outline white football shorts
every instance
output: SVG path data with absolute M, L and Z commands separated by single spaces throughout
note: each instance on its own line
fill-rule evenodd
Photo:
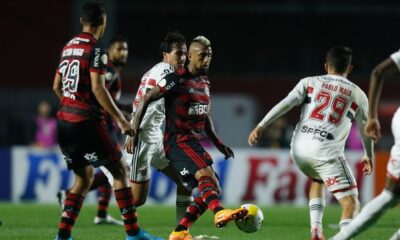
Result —
M 387 164 L 387 173 L 388 177 L 389 177 L 396 181 L 399 181 L 400 177 L 400 107 L 395 113 L 392 120 L 392 131 L 394 138 L 394 144 L 391 149 L 391 156 Z
M 330 192 L 334 195 L 336 199 L 340 199 L 346 196 L 353 195 L 358 195 L 357 185 L 353 174 L 350 168 L 348 163 L 344 157 L 340 157 L 330 160 L 316 160 L 310 159 L 291 153 L 293 158 L 297 165 L 304 174 L 309 177 L 313 179 L 323 181 L 327 187 Z

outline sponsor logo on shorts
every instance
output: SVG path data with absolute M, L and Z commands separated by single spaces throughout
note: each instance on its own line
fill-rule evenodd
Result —
M 185 168 L 184 167 L 182 171 L 180 171 L 180 173 L 183 177 L 184 176 L 189 174 L 189 171 Z
M 325 182 L 328 187 L 335 185 L 335 184 L 340 182 L 339 176 L 334 176 L 336 177 L 328 178 Z
M 326 140 L 334 140 L 334 138 L 333 134 L 329 133 L 329 132 L 319 128 L 315 128 L 305 125 L 301 128 L 301 132 L 306 134 L 313 135 L 313 139 L 317 140 L 321 142 L 325 141 Z
M 97 158 L 96 152 L 92 152 L 94 153 L 86 153 L 84 156 L 84 158 L 90 162 L 94 162 L 98 161 L 98 156 Z

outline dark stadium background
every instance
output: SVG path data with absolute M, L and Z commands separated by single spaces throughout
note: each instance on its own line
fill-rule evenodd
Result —
M 212 82 L 212 94 L 233 93 L 245 94 L 255 99 L 257 103 L 257 119 L 261 118 L 270 107 L 287 94 L 300 78 L 311 75 L 323 74 L 323 64 L 325 53 L 331 46 L 341 44 L 350 46 L 354 52 L 354 71 L 350 78 L 367 91 L 370 72 L 376 64 L 400 48 L 400 36 L 398 28 L 400 20 L 400 4 L 396 1 L 356 1 L 275 0 L 219 1 L 208 0 L 198 1 L 110 0 L 105 2 L 108 9 L 108 26 L 104 42 L 114 35 L 124 35 L 129 41 L 130 58 L 123 75 L 123 85 L 126 93 L 134 93 L 141 75 L 159 60 L 158 45 L 164 34 L 171 30 L 180 30 L 189 40 L 199 34 L 203 34 L 211 40 L 214 52 L 210 75 Z M 80 30 L 78 19 L 80 7 L 83 1 L 19 0 L 15 1 L 2 1 L 0 9 L 0 24 L 2 31 L 0 42 L 2 49 L 1 65 L 2 73 L 0 84 L 0 145 L 20 145 L 29 144 L 31 140 L 31 122 L 39 100 L 49 100 L 56 107 L 57 101 L 51 89 L 55 69 L 58 63 L 59 53 L 64 43 Z M 384 133 L 389 135 L 391 115 L 397 106 L 400 86 L 399 75 L 395 79 L 385 84 L 381 111 Z M 298 112 L 294 110 L 288 117 L 289 123 L 296 124 Z M 387 136 L 381 147 L 390 147 L 391 136 Z

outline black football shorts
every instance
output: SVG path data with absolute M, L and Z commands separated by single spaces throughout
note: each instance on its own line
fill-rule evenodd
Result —
M 114 132 L 110 131 L 105 122 L 106 121 L 99 121 L 89 120 L 75 123 L 58 120 L 58 139 L 61 150 L 64 156 L 69 170 L 77 169 L 85 167 L 91 164 L 95 167 L 106 165 L 119 160 L 122 158 L 121 147 L 117 140 Z

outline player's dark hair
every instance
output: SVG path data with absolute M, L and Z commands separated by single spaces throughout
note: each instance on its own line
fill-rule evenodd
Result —
M 179 32 L 178 31 L 174 31 L 172 32 L 168 32 L 162 41 L 160 45 L 160 49 L 159 49 L 161 56 L 165 51 L 165 53 L 169 53 L 171 52 L 173 47 L 177 45 L 179 45 L 186 44 L 186 40 L 184 36 Z
M 332 67 L 339 73 L 344 73 L 348 68 L 350 64 L 351 66 L 352 58 L 353 54 L 351 48 L 350 48 L 346 46 L 333 46 L 328 52 L 326 56 L 326 61 L 328 65 Z
M 82 21 L 84 24 L 88 24 L 93 27 L 96 27 L 101 25 L 103 20 L 103 15 L 107 14 L 106 13 L 106 9 L 103 3 L 93 2 L 87 2 L 82 6 L 81 11 L 81 15 Z
M 116 36 L 112 38 L 111 39 L 109 42 L 108 47 L 110 47 L 114 44 L 120 42 L 126 42 L 127 44 L 127 39 L 125 37 L 118 35 L 120 36 Z

